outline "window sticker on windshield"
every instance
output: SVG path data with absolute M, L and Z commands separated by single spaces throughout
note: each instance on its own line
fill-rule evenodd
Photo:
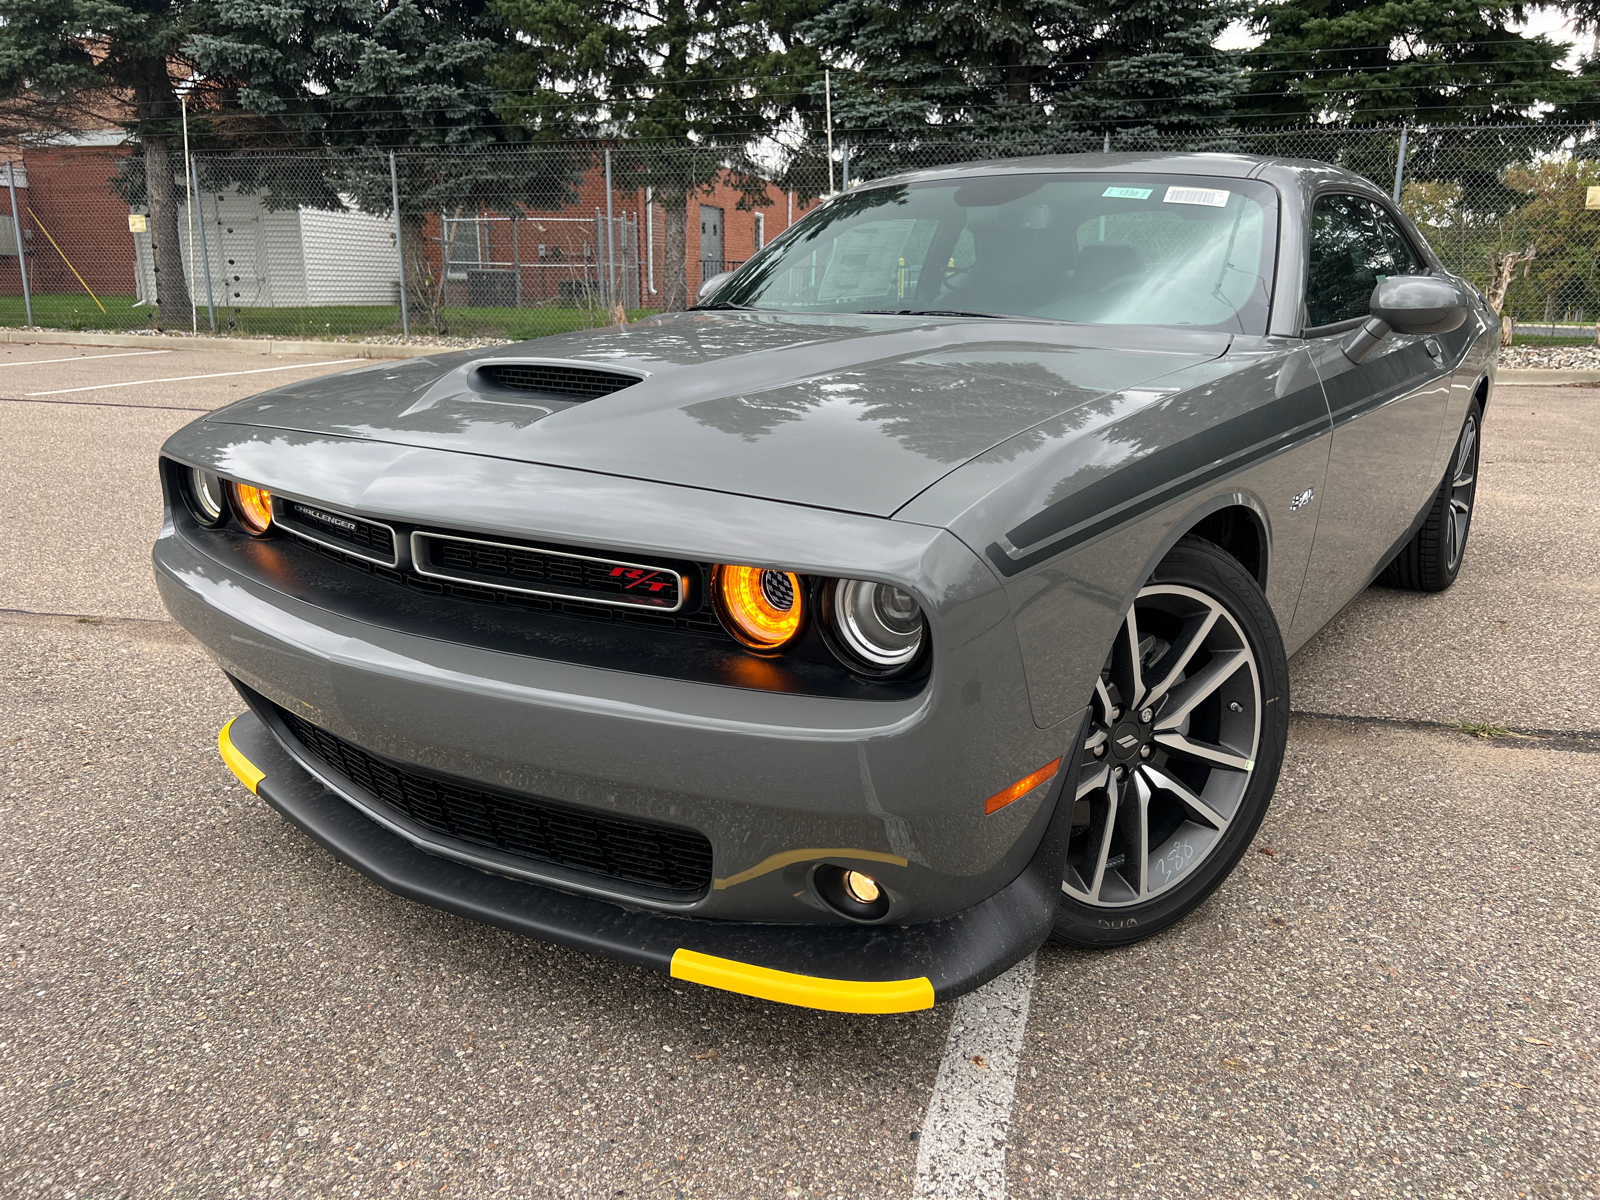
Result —
M 1152 194 L 1152 189 L 1143 188 L 1113 186 L 1105 188 L 1102 197 L 1131 199 L 1138 200 L 1147 200 Z
M 1164 203 L 1197 205 L 1215 207 L 1225 207 L 1231 194 L 1227 190 L 1177 186 L 1168 187 L 1164 199 Z

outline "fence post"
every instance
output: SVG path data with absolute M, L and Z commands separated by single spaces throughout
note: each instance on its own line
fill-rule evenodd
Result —
M 213 287 L 205 229 L 205 222 L 198 177 L 197 164 L 193 156 L 190 156 L 190 172 L 194 182 L 193 196 L 198 224 L 202 264 L 205 275 L 209 323 L 214 336 L 217 332 L 217 325 L 213 293 Z
M 849 141 L 844 141 L 841 146 L 842 190 L 850 190 L 850 145 Z
M 10 199 L 15 239 L 25 307 L 26 324 L 31 327 L 34 323 L 31 305 L 31 297 L 25 257 L 25 252 L 14 180 L 15 172 L 14 162 L 7 160 L 6 173 Z
M 1396 169 L 1394 179 L 1392 198 L 1396 205 L 1400 204 L 1407 151 L 1408 134 L 1409 124 L 1403 123 L 1401 128 Z
M 396 242 L 397 262 L 399 277 L 399 299 L 403 336 L 409 339 L 409 326 L 407 294 L 396 163 L 394 151 L 390 150 L 389 157 L 391 178 L 393 223 Z
M 1110 153 L 1111 145 L 1111 136 L 1109 130 L 1104 135 L 1102 153 Z
M 606 251 L 608 267 L 606 300 L 608 307 L 614 308 L 617 304 L 616 293 L 615 237 L 614 222 L 614 197 L 612 179 L 612 155 L 609 147 L 604 151 L 604 165 L 606 194 Z

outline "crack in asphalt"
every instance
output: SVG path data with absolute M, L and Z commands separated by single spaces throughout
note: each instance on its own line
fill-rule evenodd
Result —
M 1444 733 L 1486 741 L 1528 743 L 1528 748 L 1533 748 L 1584 753 L 1600 753 L 1600 730 L 1564 730 L 1495 726 L 1497 733 L 1479 734 L 1464 725 L 1423 719 L 1362 716 L 1290 709 L 1291 718 L 1346 722 L 1356 724 L 1419 731 Z

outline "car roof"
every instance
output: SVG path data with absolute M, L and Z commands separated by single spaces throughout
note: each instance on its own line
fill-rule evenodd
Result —
M 1046 155 L 974 161 L 953 166 L 914 171 L 873 179 L 862 187 L 957 179 L 1005 173 L 1106 172 L 1211 176 L 1242 179 L 1259 177 L 1269 168 L 1297 175 L 1310 175 L 1330 179 L 1336 178 L 1373 186 L 1357 175 L 1327 163 L 1314 160 L 1228 153 L 1172 153 L 1091 153 Z

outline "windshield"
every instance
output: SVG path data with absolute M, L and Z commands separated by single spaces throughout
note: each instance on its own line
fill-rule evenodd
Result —
M 831 201 L 778 238 L 710 298 L 712 304 L 805 313 L 943 313 L 1032 317 L 1085 323 L 1184 326 L 1248 333 L 1264 333 L 1271 285 L 1276 213 L 1271 187 L 1257 181 L 1169 175 L 1117 175 L 1097 173 L 1013 174 L 866 188 Z

